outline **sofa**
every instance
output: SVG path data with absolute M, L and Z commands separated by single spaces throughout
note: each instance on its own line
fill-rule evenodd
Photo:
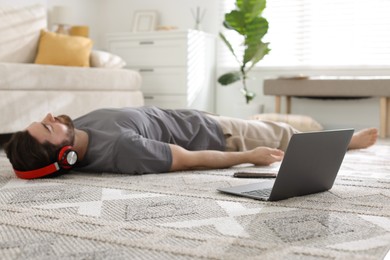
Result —
M 104 51 L 94 50 L 90 39 L 84 37 L 63 35 L 58 35 L 47 30 L 47 11 L 44 6 L 36 4 L 29 6 L 0 7 L 0 114 L 0 134 L 6 134 L 21 130 L 34 121 L 40 121 L 49 111 L 55 115 L 66 114 L 74 118 L 98 108 L 107 107 L 142 106 L 144 101 L 141 89 L 141 77 L 139 72 L 123 68 L 125 63 L 119 57 Z M 84 44 L 82 52 L 68 48 L 78 48 L 79 43 Z M 56 42 L 68 42 L 63 46 L 52 45 Z M 78 61 L 83 58 L 82 64 Z M 70 57 L 73 61 L 69 62 Z M 64 61 L 60 59 L 69 59 Z

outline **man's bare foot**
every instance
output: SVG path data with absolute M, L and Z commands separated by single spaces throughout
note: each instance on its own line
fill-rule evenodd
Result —
M 348 147 L 348 149 L 359 149 L 366 148 L 372 145 L 377 141 L 378 135 L 378 130 L 375 128 L 368 128 L 359 131 L 354 134 Z

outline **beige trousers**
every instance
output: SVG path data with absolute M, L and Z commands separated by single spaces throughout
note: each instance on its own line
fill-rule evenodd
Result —
M 286 150 L 290 139 L 293 134 L 299 131 L 287 124 L 279 122 L 275 122 L 255 120 L 248 120 L 212 115 L 208 115 L 217 121 L 221 127 L 226 139 L 226 151 L 244 151 L 253 149 L 260 146 L 264 146 L 272 148 L 277 148 L 284 151 Z

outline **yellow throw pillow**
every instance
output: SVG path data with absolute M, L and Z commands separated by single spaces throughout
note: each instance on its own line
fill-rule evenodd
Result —
M 50 32 L 43 30 L 41 32 L 39 46 L 37 55 L 35 61 L 36 64 L 58 65 L 67 66 L 72 66 L 89 67 L 90 65 L 89 60 L 92 47 L 93 43 L 92 43 L 91 39 L 83 37 L 77 36 L 72 36 Z

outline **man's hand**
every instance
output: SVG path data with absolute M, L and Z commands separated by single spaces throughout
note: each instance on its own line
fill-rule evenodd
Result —
M 244 163 L 251 163 L 257 165 L 268 165 L 283 159 L 284 152 L 280 150 L 266 147 L 259 147 L 249 151 L 241 152 L 224 152 L 211 150 L 197 151 L 189 151 L 179 146 L 170 144 L 172 159 L 171 171 L 198 169 L 208 169 L 225 168 Z
M 282 150 L 265 147 L 258 147 L 248 152 L 250 153 L 250 157 L 248 163 L 252 163 L 256 165 L 269 165 L 275 162 L 281 161 L 283 159 L 284 153 Z

